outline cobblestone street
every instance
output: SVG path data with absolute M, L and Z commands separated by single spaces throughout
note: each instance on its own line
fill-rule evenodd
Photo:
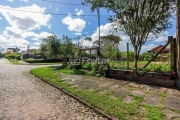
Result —
M 29 65 L 13 65 L 9 63 L 6 59 L 0 59 L 0 120 L 85 120 L 101 120 L 105 119 L 98 114 L 96 113 L 92 110 L 79 103 L 79 102 L 72 98 L 71 98 L 60 91 L 45 83 L 40 80 L 27 72 L 31 69 L 36 67 L 40 67 L 41 66 Z

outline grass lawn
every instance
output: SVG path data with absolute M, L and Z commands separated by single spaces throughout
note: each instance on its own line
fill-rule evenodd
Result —
M 17 63 L 16 59 L 14 62 L 12 59 L 8 59 L 8 61 L 12 64 L 17 65 L 21 64 L 22 61 L 18 61 Z
M 38 68 L 31 70 L 32 73 L 55 85 L 58 86 L 68 92 L 91 104 L 93 106 L 102 110 L 108 114 L 114 116 L 119 119 L 124 120 L 138 120 L 142 119 L 157 120 L 161 120 L 163 116 L 162 108 L 148 105 L 141 104 L 141 102 L 143 99 L 143 97 L 132 96 L 134 97 L 136 101 L 132 103 L 126 103 L 122 102 L 122 100 L 123 96 L 116 98 L 118 99 L 113 99 L 109 97 L 112 93 L 113 91 L 110 92 L 105 94 L 99 94 L 98 91 L 100 90 L 96 89 L 92 90 L 94 91 L 90 91 L 79 89 L 81 88 L 71 86 L 69 83 L 65 82 L 58 77 L 60 72 L 61 72 L 69 74 L 90 75 L 89 74 L 87 71 L 83 70 L 76 70 L 64 68 L 57 68 L 49 67 L 46 67 L 42 68 Z M 145 111 L 139 112 L 140 107 L 145 107 L 146 109 Z
M 57 64 L 62 64 L 62 62 L 47 62 L 49 63 L 43 62 L 45 63 L 29 63 L 32 64 L 37 65 L 50 64 L 50 65 Z

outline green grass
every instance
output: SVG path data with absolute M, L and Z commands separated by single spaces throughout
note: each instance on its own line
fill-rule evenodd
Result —
M 153 62 L 148 65 L 145 69 L 142 69 L 144 66 L 148 61 L 139 61 L 138 64 L 138 68 L 140 71 L 144 71 L 149 72 L 149 71 L 158 72 L 171 72 L 170 67 L 170 63 L 166 62 Z M 127 62 L 125 61 L 112 61 L 111 63 L 110 61 L 110 66 L 111 68 L 120 69 L 127 69 Z M 129 69 L 132 70 L 134 69 L 134 64 L 133 62 L 129 62 Z
M 87 101 L 89 103 L 93 106 L 102 110 L 106 112 L 107 114 L 115 116 L 120 119 L 123 120 L 145 119 L 154 120 L 161 120 L 162 118 L 163 112 L 162 114 L 161 110 L 156 107 L 151 106 L 147 105 L 143 105 L 140 103 L 143 99 L 142 97 L 132 96 L 134 97 L 136 101 L 132 103 L 126 103 L 122 102 L 122 98 L 124 97 L 118 97 L 115 100 L 110 98 L 109 95 L 111 95 L 113 91 L 109 93 L 103 94 L 99 94 L 97 89 L 90 91 L 83 90 L 77 87 L 72 87 L 69 83 L 63 82 L 62 81 L 58 76 L 59 76 L 59 72 L 62 72 L 70 74 L 79 74 L 86 75 L 88 74 L 84 71 L 80 70 L 76 70 L 72 69 L 73 70 L 68 69 L 68 66 L 64 66 L 64 67 L 54 69 L 53 67 L 38 68 L 31 70 L 32 73 L 38 76 L 39 76 L 45 80 L 56 85 L 70 93 L 78 97 L 83 100 Z M 145 113 L 143 114 L 138 110 L 140 106 L 145 107 L 146 109 Z
M 82 69 L 70 69 L 70 65 L 66 64 L 68 65 L 61 66 L 56 69 L 54 69 L 55 71 L 68 74 L 82 75 L 91 75 L 91 71 L 86 70 Z
M 29 63 L 31 64 L 38 65 L 49 64 L 53 64 L 51 65 L 56 64 L 62 64 L 62 62 L 46 62 L 48 63 L 45 62 L 43 63 Z
M 19 62 L 15 61 L 11 60 L 13 59 L 8 59 L 8 60 L 11 64 L 18 65 L 22 62 L 21 61 L 17 61 Z

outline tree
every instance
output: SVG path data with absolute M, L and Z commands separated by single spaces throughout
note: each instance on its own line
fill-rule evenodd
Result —
M 122 39 L 118 36 L 112 35 L 109 35 L 105 36 L 101 36 L 100 38 L 100 47 L 101 47 L 103 56 L 105 56 L 109 58 L 117 58 L 118 55 L 117 55 L 119 51 L 118 47 L 119 43 L 121 40 Z M 94 41 L 94 44 L 98 45 L 99 41 L 99 40 L 95 40 L 97 41 Z
M 57 56 L 63 59 L 63 64 L 66 64 L 66 61 L 68 57 L 72 56 L 75 52 L 74 47 L 75 47 L 73 43 L 72 44 L 72 39 L 71 39 L 67 36 L 63 35 L 62 39 L 58 39 L 56 35 L 51 35 L 53 36 L 48 36 L 47 38 L 43 39 L 42 44 L 41 42 L 40 48 L 41 52 L 45 53 L 46 57 L 48 58 L 52 58 L 56 56 Z
M 115 17 L 113 19 L 112 16 L 109 20 L 113 23 L 114 27 L 114 30 L 117 31 L 118 29 L 122 31 L 129 36 L 134 49 L 134 67 L 137 71 L 137 62 L 139 58 L 141 48 L 147 40 L 149 37 L 153 37 L 150 35 L 157 35 L 164 31 L 168 28 L 172 26 L 169 20 L 172 16 L 172 14 L 176 8 L 176 0 L 83 0 L 82 4 L 87 5 L 91 5 L 91 10 L 93 11 L 100 7 L 105 8 L 109 11 L 111 11 L 115 13 Z
M 63 60 L 63 64 L 66 64 L 67 60 L 67 58 L 73 55 L 74 54 L 75 54 L 74 46 L 72 42 L 72 38 L 71 40 L 68 36 L 63 35 L 62 40 L 61 38 L 60 43 L 59 52 L 60 50 L 59 54 Z
M 13 59 L 13 62 L 15 58 L 17 60 L 20 56 L 16 53 L 12 51 L 8 51 L 5 53 L 5 57 L 8 59 Z
M 36 59 L 37 55 L 41 54 L 40 53 L 40 51 L 36 49 L 32 49 L 34 50 L 31 50 L 31 54 L 35 55 L 34 56 L 34 59 Z
M 46 57 L 48 58 L 52 58 L 58 55 L 59 55 L 60 51 L 59 50 L 60 45 L 60 41 L 57 37 L 56 35 L 50 35 L 52 36 L 48 36 L 48 37 L 43 39 L 41 44 L 40 47 L 40 51 L 44 53 L 45 53 Z

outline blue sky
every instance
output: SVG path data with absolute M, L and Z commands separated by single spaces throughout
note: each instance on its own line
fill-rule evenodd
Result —
M 22 50 L 26 50 L 28 45 L 32 48 L 38 49 L 42 39 L 52 34 L 52 33 L 56 34 L 60 39 L 63 35 L 67 35 L 72 38 L 77 38 L 78 35 L 85 35 L 91 37 L 93 41 L 98 39 L 98 23 L 97 12 L 91 12 L 89 7 L 80 5 L 75 5 L 55 3 L 39 0 L 1 0 L 0 3 L 0 49 L 4 48 L 5 49 L 11 47 L 18 47 Z M 157 38 L 151 39 L 154 41 L 147 42 L 142 48 L 142 52 L 147 51 L 160 44 L 164 45 L 167 40 L 167 36 L 175 36 L 176 32 L 175 21 L 175 16 L 171 19 L 173 26 L 171 29 L 164 32 Z M 107 13 L 105 9 L 100 9 L 100 15 L 108 15 L 104 17 L 100 16 L 101 30 L 101 35 L 106 35 L 110 34 L 110 30 L 112 30 L 112 26 L 107 19 L 108 16 L 113 15 L 113 13 Z M 120 43 L 119 47 L 121 51 L 126 51 L 126 44 L 129 40 L 128 36 L 127 36 L 120 31 L 114 34 L 119 36 L 124 40 Z M 58 2 L 76 4 L 80 4 L 81 0 L 71 1 L 73 0 L 52 0 Z M 92 46 L 92 42 L 87 41 L 83 41 L 83 46 Z M 25 11 L 33 11 L 31 12 L 23 12 Z M 46 13 L 54 13 L 52 14 L 44 14 Z M 87 16 L 89 15 L 96 15 L 94 16 Z M 132 50 L 132 47 L 129 48 Z

